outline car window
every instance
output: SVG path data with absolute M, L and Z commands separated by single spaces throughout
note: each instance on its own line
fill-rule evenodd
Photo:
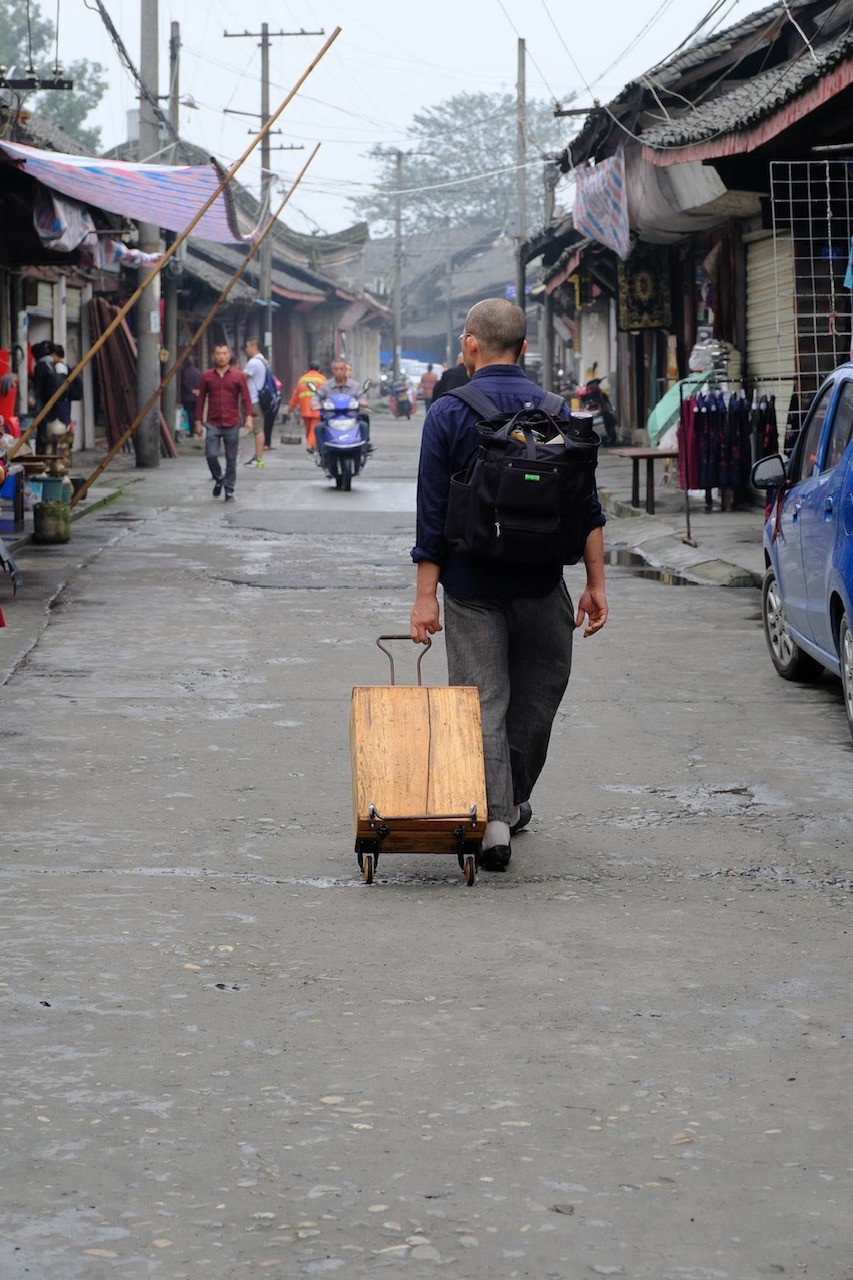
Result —
M 849 380 L 844 382 L 834 417 L 824 463 L 822 470 L 827 471 L 838 465 L 850 441 L 853 430 L 853 381 Z
M 835 388 L 833 384 L 826 388 L 813 408 L 801 438 L 793 472 L 791 476 L 792 483 L 797 483 L 811 476 L 817 459 L 817 451 L 829 404 Z

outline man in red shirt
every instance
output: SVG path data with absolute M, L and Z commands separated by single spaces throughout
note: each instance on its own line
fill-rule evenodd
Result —
M 195 435 L 202 436 L 203 424 L 206 429 L 205 456 L 214 481 L 213 496 L 217 498 L 225 487 L 225 501 L 233 500 L 236 480 L 236 465 L 240 427 L 240 408 L 242 404 L 247 428 L 252 429 L 252 405 L 245 374 L 231 363 L 231 351 L 226 343 L 218 343 L 213 350 L 213 367 L 203 373 L 199 387 L 196 406 Z M 219 462 L 220 444 L 224 446 L 226 465 L 224 477 Z

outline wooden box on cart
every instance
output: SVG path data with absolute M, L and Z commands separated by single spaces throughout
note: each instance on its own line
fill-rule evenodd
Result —
M 350 728 L 355 848 L 366 880 L 370 883 L 380 853 L 456 854 L 469 885 L 475 880 L 476 854 L 486 826 L 487 816 L 479 694 L 474 687 L 429 687 L 421 685 L 420 654 L 417 686 L 396 685 L 391 658 L 391 685 L 354 687 L 352 694 Z M 382 636 L 380 640 L 406 638 Z

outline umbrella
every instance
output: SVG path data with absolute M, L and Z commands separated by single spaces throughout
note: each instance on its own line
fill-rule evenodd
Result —
M 678 422 L 683 389 L 683 394 L 688 396 L 704 384 L 714 385 L 715 381 L 715 374 L 711 370 L 704 372 L 691 374 L 668 389 L 649 415 L 646 427 L 652 446 L 658 447 L 661 438 L 669 428 Z

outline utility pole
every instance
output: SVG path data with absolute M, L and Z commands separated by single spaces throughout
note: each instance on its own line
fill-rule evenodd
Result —
M 445 269 L 445 275 L 447 283 L 447 327 L 445 367 L 449 368 L 455 363 L 456 355 L 456 336 L 454 330 L 453 265 L 453 253 L 448 250 Z
M 173 132 L 173 139 L 170 151 L 170 161 L 175 166 L 178 162 L 179 105 L 180 90 L 180 24 L 172 20 L 169 50 L 169 119 Z M 170 269 L 174 264 L 170 263 L 164 274 L 163 287 L 165 298 L 165 326 L 164 345 L 169 354 L 169 362 L 173 364 L 177 356 L 178 336 L 178 273 Z M 163 414 L 169 430 L 174 431 L 178 398 L 177 380 L 171 379 L 165 386 L 163 392 Z M 190 431 L 194 425 L 190 422 Z
M 542 386 L 545 391 L 554 391 L 554 303 L 553 294 L 546 291 L 543 301 L 542 328 L 541 334 Z M 545 206 L 544 225 L 547 230 L 554 217 L 556 187 L 560 176 L 557 166 L 557 157 L 553 155 L 548 158 L 544 168 Z
M 145 162 L 160 151 L 159 121 L 148 97 L 156 104 L 159 87 L 158 0 L 141 0 L 141 29 L 140 76 L 149 93 L 140 97 L 139 160 Z M 143 408 L 160 383 L 160 356 L 161 336 L 160 313 L 160 277 L 158 273 L 141 298 L 135 309 L 137 340 L 137 409 Z M 160 465 L 159 405 L 156 401 L 133 438 L 138 468 L 152 468 Z M 146 253 L 156 254 L 160 248 L 159 227 L 139 222 L 139 249 Z M 149 269 L 141 266 L 141 273 Z
M 263 342 L 268 361 L 272 364 L 273 354 L 272 345 L 273 337 L 271 283 L 272 261 L 272 236 L 266 236 L 260 250 L 260 294 L 264 307 Z M 269 40 L 268 25 L 265 21 L 261 26 L 261 54 L 262 66 L 261 89 L 261 127 L 269 120 Z M 271 179 L 272 181 L 269 134 L 264 134 L 261 145 L 261 164 L 262 168 L 261 189 L 262 207 L 266 210 L 269 205 Z
M 526 311 L 526 277 L 524 252 L 527 230 L 526 203 L 526 172 L 527 150 L 525 60 L 525 39 L 518 38 L 517 117 L 517 148 L 516 161 L 517 223 L 516 300 L 519 307 Z
M 395 152 L 395 185 L 396 189 L 395 212 L 394 275 L 392 306 L 393 324 L 393 377 L 395 382 L 400 378 L 401 350 L 402 306 L 401 293 L 402 267 L 402 194 L 403 152 L 397 148 Z
M 223 32 L 225 38 L 251 38 L 260 40 L 261 58 L 261 128 L 270 118 L 269 101 L 270 80 L 269 63 L 270 37 L 320 36 L 325 34 L 324 28 L 318 31 L 280 31 L 270 33 L 268 23 L 263 22 L 259 34 L 246 31 L 242 33 Z M 273 364 L 272 283 L 272 234 L 264 239 L 259 253 L 260 300 L 264 310 L 262 342 L 269 364 Z M 265 133 L 261 141 L 261 209 L 268 208 L 272 178 L 269 133 Z M 302 150 L 302 146 L 278 146 L 276 150 Z M 225 109 L 228 114 L 253 115 L 257 114 Z

